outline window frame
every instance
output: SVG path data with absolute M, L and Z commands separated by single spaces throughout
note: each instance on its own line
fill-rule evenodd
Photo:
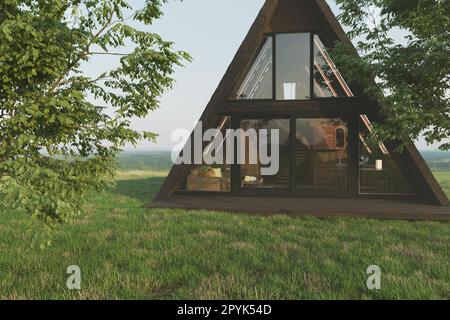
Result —
M 357 183 L 359 181 L 358 172 L 355 161 L 358 159 L 354 156 L 357 151 L 355 147 L 358 144 L 353 144 L 349 143 L 348 150 L 348 185 L 346 190 L 334 189 L 307 189 L 298 188 L 296 181 L 296 173 L 295 160 L 296 152 L 294 143 L 290 143 L 290 189 L 241 188 L 240 184 L 241 170 L 238 164 L 232 165 L 232 191 L 230 195 L 239 196 L 266 196 L 295 197 L 314 197 L 321 198 L 325 197 L 340 198 L 355 198 L 359 197 Z M 328 119 L 339 118 L 347 124 L 349 141 L 355 138 L 356 130 L 356 117 L 345 115 L 326 115 L 320 116 L 312 114 L 306 114 L 300 113 L 269 115 L 262 113 L 257 113 L 242 115 L 236 115 L 232 116 L 232 129 L 239 129 L 241 121 L 247 119 L 289 119 L 290 125 L 290 132 L 291 142 L 295 138 L 297 130 L 297 119 L 312 119 L 323 118 Z M 237 152 L 235 144 L 235 156 Z
M 275 75 L 274 67 L 275 69 L 275 33 L 265 33 L 262 37 L 257 49 L 247 66 L 246 66 L 239 79 L 237 85 L 235 85 L 229 98 L 228 97 L 228 101 L 233 102 L 238 101 L 267 102 L 275 101 L 274 98 L 274 85 L 273 81 L 275 80 L 274 73 Z M 240 99 L 236 96 L 239 90 L 247 76 L 249 72 L 252 68 L 265 44 L 263 40 L 267 38 L 271 38 L 272 44 L 272 98 L 266 99 L 268 98 L 246 99 Z
M 272 99 L 239 99 L 235 97 L 248 72 L 251 68 L 264 44 L 263 40 L 258 46 L 258 49 L 251 58 L 250 63 L 245 67 L 236 84 L 224 104 L 218 109 L 217 116 L 231 116 L 231 129 L 239 129 L 241 119 L 260 119 L 264 118 L 281 119 L 290 119 L 290 131 L 294 139 L 296 131 L 296 118 L 340 118 L 348 124 L 348 147 L 349 159 L 348 186 L 346 191 L 334 190 L 305 190 L 296 188 L 295 175 L 295 144 L 290 143 L 290 176 L 291 188 L 287 190 L 280 189 L 276 190 L 270 189 L 245 189 L 240 186 L 241 173 L 239 164 L 231 164 L 231 192 L 219 193 L 215 192 L 175 191 L 176 194 L 228 196 L 265 196 L 322 198 L 326 197 L 344 199 L 414 199 L 418 198 L 418 194 L 366 194 L 360 192 L 360 177 L 359 154 L 360 150 L 359 131 L 359 119 L 361 115 L 366 114 L 371 115 L 372 106 L 362 94 L 359 88 L 354 88 L 347 84 L 355 95 L 349 96 L 327 97 L 316 97 L 314 90 L 314 37 L 319 36 L 326 47 L 330 48 L 330 43 L 323 31 L 294 31 L 290 32 L 272 32 L 263 34 L 263 38 L 272 37 Z M 298 100 L 276 100 L 276 77 L 277 67 L 276 46 L 276 34 L 290 34 L 308 33 L 310 37 L 310 98 Z M 237 153 L 235 148 L 235 157 Z
M 258 45 L 258 48 L 252 57 L 251 61 L 245 68 L 238 82 L 227 101 L 232 103 L 235 102 L 270 102 L 277 103 L 296 102 L 319 101 L 325 100 L 352 99 L 357 96 L 320 97 L 317 97 L 315 93 L 314 86 L 315 66 L 314 62 L 315 52 L 315 46 L 314 37 L 318 36 L 327 48 L 330 44 L 324 33 L 307 31 L 293 31 L 291 32 L 272 32 L 264 33 L 261 41 Z M 309 98 L 299 99 L 285 99 L 281 100 L 277 99 L 277 40 L 277 35 L 285 35 L 288 34 L 309 34 L 309 67 L 310 71 L 309 78 Z M 264 45 L 263 39 L 270 38 L 272 39 L 272 99 L 240 99 L 236 97 L 238 91 L 249 71 L 252 67 Z
M 397 170 L 397 175 L 400 175 L 403 181 L 412 191 L 404 192 L 395 191 L 391 192 L 368 192 L 363 191 L 362 180 L 362 174 L 363 168 L 361 165 L 360 161 L 362 154 L 362 150 L 365 146 L 363 142 L 359 137 L 360 133 L 365 130 L 363 122 L 361 118 L 358 118 L 358 131 L 359 129 L 358 138 L 358 195 L 364 197 L 385 197 L 389 198 L 396 197 L 401 197 L 405 198 L 414 197 L 419 197 L 419 195 L 412 190 L 412 187 L 405 177 L 405 173 L 401 171 L 397 164 L 395 164 L 395 167 L 390 169 Z M 393 155 L 386 148 L 384 144 L 380 144 L 380 146 L 375 154 L 385 163 L 388 163 L 388 160 L 395 161 L 392 159 Z M 392 171 L 393 170 L 388 170 L 387 176 L 390 176 Z M 369 117 L 365 115 L 364 116 L 370 121 Z M 382 147 L 387 151 L 383 152 Z
M 296 101 L 307 101 L 312 100 L 312 92 L 311 88 L 313 88 L 311 83 L 314 74 L 311 68 L 314 62 L 312 56 L 313 50 L 311 50 L 313 43 L 313 37 L 314 33 L 310 32 L 278 32 L 272 34 L 273 40 L 273 78 L 272 83 L 273 87 L 272 100 L 277 102 Z M 277 36 L 282 35 L 297 35 L 296 34 L 309 35 L 309 67 L 310 71 L 309 78 L 309 98 L 293 99 L 277 99 L 277 72 L 278 68 L 277 63 Z
M 236 164 L 237 150 L 237 144 L 235 144 L 235 163 L 231 165 L 231 191 L 224 192 L 196 191 L 177 190 L 174 194 L 181 195 L 218 196 L 267 196 L 290 197 L 328 198 L 349 199 L 396 199 L 407 200 L 416 199 L 421 196 L 417 194 L 369 194 L 360 192 L 360 174 L 359 157 L 360 153 L 359 126 L 360 113 L 349 114 L 341 113 L 305 113 L 300 109 L 294 112 L 285 112 L 269 114 L 265 112 L 239 113 L 227 113 L 231 118 L 231 129 L 239 129 L 241 120 L 250 118 L 255 119 L 290 119 L 290 129 L 291 139 L 294 139 L 297 130 L 296 121 L 299 118 L 306 119 L 313 118 L 339 118 L 348 124 L 348 183 L 347 190 L 325 189 L 321 190 L 307 189 L 299 189 L 296 184 L 295 177 L 296 172 L 295 161 L 295 144 L 290 143 L 290 181 L 291 186 L 289 190 L 285 189 L 250 189 L 241 188 L 240 182 L 241 176 L 240 166 Z

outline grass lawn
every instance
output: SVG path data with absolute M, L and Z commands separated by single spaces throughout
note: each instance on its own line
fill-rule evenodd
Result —
M 31 245 L 36 236 L 29 228 L 29 219 L 20 212 L 2 212 L 0 216 L 0 299 L 104 299 L 336 299 L 450 299 L 450 223 L 383 221 L 345 218 L 336 219 L 296 218 L 284 216 L 265 217 L 201 211 L 165 210 L 144 209 L 143 205 L 151 200 L 163 180 L 165 173 L 145 171 L 120 173 L 117 188 L 103 194 L 93 195 L 87 213 L 73 223 L 58 227 L 49 248 L 40 251 Z M 382 290 L 370 291 L 366 288 L 366 267 L 376 264 L 382 268 Z M 70 292 L 66 287 L 66 268 L 71 265 L 79 265 L 82 273 L 82 290 Z M 450 192 L 450 172 L 436 174 L 443 185 Z

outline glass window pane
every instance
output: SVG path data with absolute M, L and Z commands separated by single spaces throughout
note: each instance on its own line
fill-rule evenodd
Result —
M 212 161 L 208 161 L 209 164 L 204 163 L 200 165 L 193 165 L 181 190 L 190 191 L 226 192 L 231 192 L 231 165 L 227 164 L 226 158 L 227 156 L 227 150 L 225 143 L 220 144 L 219 149 L 211 142 L 203 144 L 203 162 L 206 159 L 211 159 L 217 155 L 217 152 L 220 152 L 219 160 L 218 163 Z M 215 128 L 219 129 L 216 134 L 211 141 L 215 141 L 213 139 L 221 139 L 217 136 L 221 134 L 224 139 L 226 136 L 226 130 L 231 128 L 231 117 L 219 117 L 216 122 Z
M 296 176 L 297 188 L 302 189 L 322 189 L 347 190 L 348 180 L 348 125 L 340 119 L 296 119 L 296 153 L 295 157 L 296 167 Z
M 310 33 L 294 33 L 292 34 L 276 34 L 276 96 L 277 100 L 298 100 L 310 98 Z
M 391 155 L 383 144 L 380 144 L 377 148 L 371 147 L 369 145 L 366 138 L 371 130 L 371 124 L 367 116 L 361 116 L 360 125 L 360 157 L 359 161 L 360 165 L 360 193 L 365 194 L 411 194 L 412 191 Z
M 275 189 L 286 189 L 290 188 L 290 146 L 289 140 L 290 134 L 290 120 L 286 119 L 250 119 L 248 120 L 242 120 L 240 126 L 247 135 L 249 131 L 253 129 L 259 139 L 261 130 L 268 130 L 268 136 L 267 151 L 262 154 L 268 153 L 268 156 L 273 158 L 272 150 L 276 150 L 273 152 L 279 152 L 279 165 L 276 174 L 270 175 L 264 175 L 261 169 L 269 167 L 274 164 L 262 164 L 259 141 L 256 143 L 246 137 L 245 144 L 245 164 L 240 164 L 241 178 L 241 187 L 245 189 L 258 188 Z M 276 144 L 272 146 L 272 139 L 271 130 L 278 130 L 279 134 L 279 140 L 274 142 Z M 257 160 L 254 162 L 251 161 L 252 158 Z
M 321 40 L 319 36 L 315 35 L 314 38 L 314 95 L 316 98 L 333 97 L 349 97 L 354 95 L 338 70 L 327 52 L 327 49 Z
M 263 41 L 261 49 L 243 82 L 240 85 L 236 93 L 233 97 L 233 99 L 249 100 L 264 99 L 273 99 L 273 50 L 272 37 L 266 37 Z

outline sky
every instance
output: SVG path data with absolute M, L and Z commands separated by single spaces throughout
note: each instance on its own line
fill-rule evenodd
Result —
M 182 1 L 174 0 L 163 6 L 164 16 L 150 27 L 146 27 L 148 31 L 159 33 L 164 39 L 175 43 L 175 48 L 189 52 L 195 61 L 177 69 L 174 75 L 176 82 L 172 89 L 164 94 L 160 100 L 160 108 L 152 112 L 146 119 L 133 119 L 132 127 L 137 130 L 147 130 L 159 134 L 157 143 L 143 142 L 139 143 L 136 150 L 170 150 L 178 143 L 170 141 L 172 132 L 177 129 L 192 129 L 200 117 L 240 45 L 263 4 L 265 0 L 186 0 Z M 84 68 L 87 74 L 94 76 L 117 65 L 117 58 L 104 56 L 92 59 Z M 427 146 L 424 141 L 418 141 L 417 146 L 422 150 L 435 148 L 435 146 Z M 129 1 L 138 9 L 143 0 L 133 0 Z M 337 7 L 329 1 L 333 11 L 337 14 Z M 125 150 L 133 150 L 132 146 L 127 146 Z

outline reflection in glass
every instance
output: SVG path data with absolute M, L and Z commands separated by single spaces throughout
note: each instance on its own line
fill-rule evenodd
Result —
M 223 153 L 223 164 L 211 164 L 193 165 L 183 187 L 184 190 L 191 191 L 225 192 L 231 192 L 231 166 L 226 163 L 226 147 L 224 142 L 221 146 Z M 231 128 L 231 117 L 220 117 L 216 122 L 215 128 L 218 128 L 225 139 L 226 134 L 226 130 Z M 203 152 L 204 160 L 207 155 L 215 156 L 217 150 L 212 147 L 212 142 L 204 144 Z
M 298 100 L 310 98 L 310 42 L 310 33 L 293 33 L 289 34 L 276 34 L 276 100 Z
M 246 189 L 251 188 L 267 188 L 288 189 L 290 186 L 290 154 L 289 150 L 290 122 L 288 119 L 262 119 L 241 120 L 241 126 L 245 133 L 250 129 L 254 129 L 259 137 L 259 131 L 263 129 L 268 130 L 268 144 L 267 149 L 269 153 L 272 149 L 270 133 L 272 129 L 279 129 L 279 139 L 278 146 L 275 147 L 275 150 L 279 149 L 279 169 L 277 174 L 269 176 L 261 174 L 261 169 L 268 166 L 262 165 L 258 155 L 256 164 L 252 164 L 250 160 L 252 150 L 258 150 L 257 154 L 259 154 L 259 146 L 249 145 L 253 142 L 246 138 L 245 145 L 245 164 L 240 164 L 241 187 Z
M 312 189 L 322 189 L 347 190 L 348 178 L 348 127 L 346 123 L 339 119 L 296 119 L 296 139 L 295 144 L 296 154 L 295 158 L 296 168 L 296 178 L 297 188 Z
M 319 36 L 315 35 L 314 38 L 314 95 L 316 98 L 333 97 L 351 97 L 353 94 L 327 52 L 327 50 Z
M 387 150 L 385 146 L 382 144 L 375 148 L 369 145 L 367 137 L 371 129 L 371 125 L 370 122 L 366 116 L 362 116 L 360 123 L 360 157 L 359 161 L 360 169 L 360 193 L 365 194 L 410 194 L 413 192 L 404 178 L 392 156 Z
M 247 75 L 237 91 L 234 99 L 240 99 L 244 100 L 249 99 L 273 99 L 273 91 L 272 87 L 273 85 L 273 50 L 272 37 L 266 37 L 263 41 L 261 49 L 255 61 L 249 70 Z

